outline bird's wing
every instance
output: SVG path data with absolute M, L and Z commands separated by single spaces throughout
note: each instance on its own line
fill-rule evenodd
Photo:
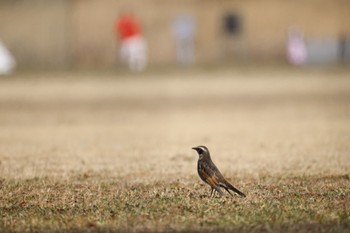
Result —
M 220 181 L 220 177 L 221 173 L 218 170 L 214 164 L 206 163 L 200 163 L 198 167 L 199 173 L 202 179 L 211 186 L 214 187 L 219 186 Z M 215 166 L 212 166 L 213 165 Z

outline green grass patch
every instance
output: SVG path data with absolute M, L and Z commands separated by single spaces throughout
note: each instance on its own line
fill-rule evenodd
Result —
M 310 176 L 285 178 L 268 176 L 258 179 L 248 178 L 245 182 L 245 190 L 248 194 L 247 198 L 234 197 L 214 198 L 209 198 L 209 189 L 205 186 L 198 186 L 196 179 L 192 184 L 184 184 L 180 182 L 171 183 L 137 184 L 129 185 L 125 183 L 121 184 L 113 181 L 99 180 L 99 176 L 92 176 L 85 179 L 74 177 L 65 182 L 53 179 L 1 180 L 0 215 L 0 232 L 108 232 L 113 231 L 156 232 L 169 231 L 182 232 L 213 231 L 243 231 L 258 232 L 262 231 L 310 232 L 348 232 L 350 228 L 350 181 L 348 176 L 332 176 L 328 177 Z

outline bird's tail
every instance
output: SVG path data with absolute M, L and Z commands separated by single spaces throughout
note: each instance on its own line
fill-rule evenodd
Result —
M 226 190 L 228 192 L 232 195 L 229 191 L 230 190 L 234 191 L 235 192 L 239 195 L 243 197 L 246 197 L 246 195 L 242 192 L 236 188 L 228 182 L 226 181 L 224 186 L 223 186 Z

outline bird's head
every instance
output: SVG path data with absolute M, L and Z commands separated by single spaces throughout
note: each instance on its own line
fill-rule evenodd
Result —
M 208 148 L 204 146 L 199 146 L 191 148 L 196 151 L 198 154 L 200 159 L 204 157 L 206 158 L 210 158 L 210 154 Z

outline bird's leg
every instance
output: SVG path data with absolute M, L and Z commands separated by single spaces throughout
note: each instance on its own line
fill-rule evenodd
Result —
M 215 197 L 217 192 L 215 189 L 214 189 L 212 197 Z
M 223 192 L 222 191 L 219 187 L 215 186 L 214 187 L 215 190 L 218 194 L 219 192 L 219 194 L 221 198 L 223 196 Z
M 210 196 L 211 198 L 215 197 L 216 193 L 218 192 L 215 187 L 213 187 L 211 188 L 211 192 Z
M 210 197 L 212 197 L 214 189 L 214 188 L 211 187 Z

